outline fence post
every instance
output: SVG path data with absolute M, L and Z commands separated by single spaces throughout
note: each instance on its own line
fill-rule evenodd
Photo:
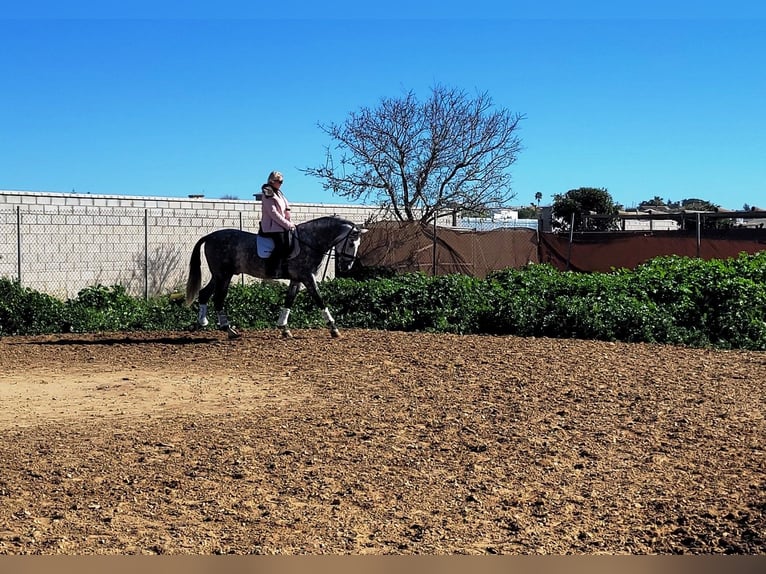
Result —
M 16 213 L 17 247 L 17 279 L 19 284 L 21 284 L 22 276 L 22 248 L 21 225 L 21 217 L 20 206 L 16 206 Z
M 701 250 L 700 251 L 701 243 L 701 213 L 696 214 L 697 221 L 696 240 L 697 258 L 700 258 Z
M 571 256 L 573 239 L 574 227 L 575 213 L 573 212 L 571 216 L 570 227 L 569 241 L 567 259 L 566 270 L 568 271 L 570 268 Z
M 239 230 L 242 231 L 243 229 L 243 213 L 240 211 L 238 212 L 239 216 Z M 240 277 L 240 285 L 244 286 L 245 282 L 245 274 L 241 272 Z
M 437 273 L 437 226 L 438 212 L 434 212 L 433 231 L 432 256 L 433 259 L 432 264 L 432 276 L 436 277 Z
M 149 295 L 149 265 L 148 242 L 148 209 L 144 209 L 144 245 L 145 249 L 144 262 L 144 299 L 148 301 Z

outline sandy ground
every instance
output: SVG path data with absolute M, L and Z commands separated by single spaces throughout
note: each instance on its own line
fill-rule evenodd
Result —
M 766 354 L 569 340 L 400 333 L 349 330 L 332 340 L 324 330 L 306 330 L 285 341 L 272 331 L 245 332 L 242 339 L 230 341 L 221 332 L 70 335 L 0 338 L 0 554 L 577 554 L 716 553 L 766 554 Z

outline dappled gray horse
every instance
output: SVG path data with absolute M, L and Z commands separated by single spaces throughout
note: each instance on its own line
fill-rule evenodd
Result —
M 198 322 L 201 327 L 208 324 L 207 313 L 208 303 L 212 295 L 218 319 L 218 328 L 226 330 L 232 339 L 240 335 L 229 323 L 225 310 L 225 300 L 233 275 L 243 273 L 258 278 L 267 278 L 264 258 L 258 254 L 258 234 L 232 229 L 223 229 L 212 232 L 198 240 L 192 251 L 186 290 L 186 304 L 191 305 L 199 293 L 199 307 Z M 332 316 L 319 292 L 315 276 L 326 253 L 334 248 L 338 267 L 343 271 L 350 269 L 354 262 L 361 236 L 366 230 L 345 219 L 328 215 L 296 225 L 294 244 L 287 261 L 287 277 L 290 281 L 283 306 L 276 325 L 281 328 L 283 337 L 292 337 L 287 324 L 290 311 L 302 283 L 322 312 L 333 337 L 337 337 L 339 333 Z M 212 276 L 209 282 L 201 289 L 201 266 L 200 251 L 203 244 L 207 264 Z

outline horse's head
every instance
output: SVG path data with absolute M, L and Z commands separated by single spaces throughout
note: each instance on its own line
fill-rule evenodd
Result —
M 346 272 L 350 270 L 354 263 L 361 240 L 361 236 L 369 230 L 352 224 L 351 227 L 342 240 L 335 245 L 335 257 L 338 267 L 342 272 Z

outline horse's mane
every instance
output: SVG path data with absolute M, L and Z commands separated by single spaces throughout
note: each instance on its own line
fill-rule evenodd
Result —
M 306 225 L 311 224 L 312 228 L 314 226 L 325 228 L 330 224 L 336 224 L 340 223 L 349 225 L 353 227 L 354 223 L 346 219 L 336 215 L 329 215 L 327 216 L 322 216 L 305 222 L 300 225 Z

